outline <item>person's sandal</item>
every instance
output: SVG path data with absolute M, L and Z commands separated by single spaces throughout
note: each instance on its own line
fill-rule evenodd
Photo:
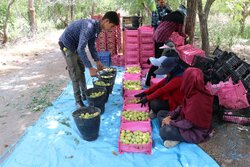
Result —
M 165 140 L 164 142 L 164 146 L 167 148 L 171 148 L 175 146 L 181 142 L 177 141 Z

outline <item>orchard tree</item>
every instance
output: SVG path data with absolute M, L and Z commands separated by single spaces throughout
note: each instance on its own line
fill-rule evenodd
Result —
M 2 31 L 4 32 L 1 32 L 3 37 L 2 36 L 3 40 L 2 38 L 2 44 L 5 44 L 8 40 L 7 30 L 10 17 L 11 17 L 11 6 L 14 4 L 15 0 L 9 0 L 11 1 L 3 2 L 5 1 L 1 2 L 1 4 L 3 3 L 5 8 L 6 9 L 2 11 L 4 12 L 2 12 L 4 17 L 3 18 L 2 17 L 3 21 L 1 19 L 2 25 Z M 2 6 L 1 7 L 2 9 Z
M 210 45 L 209 44 L 209 38 L 208 27 L 207 23 L 208 17 L 210 10 L 210 9 L 212 5 L 215 0 L 206 0 L 205 6 L 203 8 L 203 3 L 202 5 L 203 0 L 197 0 L 198 13 L 200 25 L 201 36 L 202 42 L 202 49 L 206 52 L 204 53 L 209 54 Z
M 187 3 L 187 11 L 188 15 L 186 19 L 185 33 L 189 36 L 189 41 L 187 42 L 191 44 L 195 41 L 194 40 L 195 24 L 196 20 L 197 4 L 197 0 L 188 0 Z
M 233 17 L 234 20 L 239 22 L 240 24 L 240 34 L 242 34 L 244 32 L 246 20 L 247 17 L 250 16 L 250 0 L 230 0 L 226 2 L 228 3 L 227 4 L 229 8 L 231 13 L 232 13 Z

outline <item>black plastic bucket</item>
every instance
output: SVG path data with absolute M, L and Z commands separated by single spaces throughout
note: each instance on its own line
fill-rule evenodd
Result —
M 83 107 L 73 112 L 72 115 L 76 124 L 77 127 L 82 136 L 83 139 L 88 141 L 92 141 L 97 139 L 98 137 L 100 125 L 100 115 L 101 111 L 99 108 L 95 107 Z M 98 115 L 92 118 L 86 119 L 88 118 L 80 118 L 80 115 L 84 113 L 88 113 L 91 114 L 96 112 L 98 112 Z
M 115 67 L 105 67 L 107 68 L 103 69 L 103 71 L 114 74 L 116 78 L 117 70 Z
M 93 84 L 95 88 L 101 87 L 102 89 L 102 87 L 106 88 L 107 92 L 106 93 L 106 98 L 105 102 L 107 102 L 109 97 L 109 94 L 112 93 L 112 84 L 109 80 L 109 82 L 101 80 L 95 80 L 97 81 L 93 81 Z M 104 84 L 109 84 L 107 85 L 99 85 L 98 82 L 104 82 Z
M 91 88 L 87 89 L 86 93 L 86 97 L 89 104 L 93 104 L 95 108 L 96 107 L 97 107 L 101 109 L 101 114 L 103 114 L 105 110 L 106 95 L 107 91 L 105 87 L 93 87 L 95 88 Z M 94 97 L 90 97 L 91 94 L 95 92 L 95 93 L 98 92 L 104 92 L 104 94 L 100 95 L 102 96 Z
M 111 72 L 100 71 L 100 74 L 99 79 L 105 82 L 110 82 L 112 86 L 111 92 L 109 93 L 112 93 L 114 82 L 115 84 L 115 80 L 116 74 L 110 73 Z

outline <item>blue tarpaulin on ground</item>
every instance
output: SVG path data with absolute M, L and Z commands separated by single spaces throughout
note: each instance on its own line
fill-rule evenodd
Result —
M 198 146 L 195 144 L 182 143 L 173 148 L 169 149 L 165 148 L 159 135 L 159 126 L 156 118 L 152 122 L 153 133 L 152 131 L 153 145 L 152 153 L 151 155 L 140 153 L 128 153 L 118 154 L 118 140 L 120 124 L 120 118 L 123 104 L 122 93 L 122 77 L 124 73 L 124 68 L 119 67 L 113 92 L 110 96 L 108 101 L 105 106 L 105 113 L 101 117 L 101 123 L 98 140 L 90 142 L 83 140 L 75 124 L 71 113 L 77 109 L 74 103 L 74 98 L 71 84 L 69 83 L 68 85 L 61 95 L 53 104 L 53 106 L 48 107 L 35 124 L 27 129 L 25 133 L 16 145 L 14 151 L 2 162 L 1 167 L 87 167 L 169 167 L 177 167 L 182 166 L 189 167 L 215 167 L 219 166 L 211 157 Z M 86 72 L 86 78 L 88 78 L 88 88 L 92 86 L 91 80 L 88 73 Z M 5 154 L 0 157 L 3 158 Z

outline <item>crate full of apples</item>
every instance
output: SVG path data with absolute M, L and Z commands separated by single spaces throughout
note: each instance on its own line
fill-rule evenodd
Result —
M 152 130 L 149 122 L 130 122 L 128 123 L 123 123 L 121 124 L 119 137 L 118 144 L 119 153 L 129 152 L 138 153 L 142 153 L 151 154 L 152 148 Z
M 136 105 L 131 104 L 131 105 L 124 106 L 123 109 L 122 115 L 121 119 L 122 123 L 133 122 L 148 122 L 150 123 L 149 115 L 149 111 L 148 108 L 145 107 L 141 108 L 140 105 L 134 104 Z

